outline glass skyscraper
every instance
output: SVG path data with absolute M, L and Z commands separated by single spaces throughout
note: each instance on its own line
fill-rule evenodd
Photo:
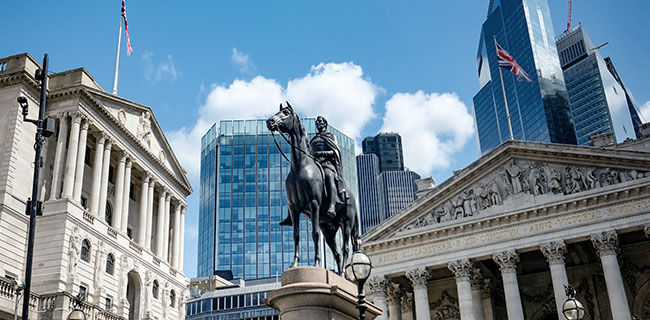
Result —
M 214 125 L 202 138 L 200 190 L 199 230 L 197 276 L 206 276 L 216 273 L 232 273 L 233 278 L 255 279 L 278 275 L 291 264 L 294 254 L 292 228 L 282 227 L 278 224 L 287 214 L 287 203 L 284 182 L 291 166 L 281 155 L 274 142 L 264 120 L 235 120 L 220 122 L 218 127 Z M 349 190 L 358 196 L 354 141 L 329 125 L 329 130 L 337 137 L 342 156 L 343 176 Z M 313 243 L 311 235 L 311 223 L 301 216 L 300 265 L 313 264 Z M 306 118 L 303 122 L 310 138 L 316 133 L 315 118 Z M 324 249 L 323 254 L 327 269 L 335 269 L 335 264 L 329 249 Z M 276 134 L 276 138 L 286 155 L 290 155 L 290 146 Z
M 374 154 L 377 156 L 379 163 L 379 168 L 380 172 L 391 171 L 404 171 L 404 164 L 402 142 L 401 136 L 397 133 L 392 133 L 382 132 L 373 137 L 366 137 L 362 143 L 363 154 Z
M 356 159 L 359 189 L 360 216 L 361 228 L 361 234 L 365 234 L 368 229 L 377 225 L 383 221 L 384 214 L 379 211 L 385 208 L 380 205 L 377 178 L 380 173 L 378 157 L 373 153 L 357 155 Z
M 610 71 L 606 62 L 597 50 L 592 50 L 595 46 L 580 24 L 572 30 L 567 31 L 557 37 L 556 42 L 569 96 L 578 144 L 583 145 L 591 145 L 590 137 L 597 134 L 608 133 L 614 134 L 615 141 L 622 142 L 627 138 L 636 138 L 634 123 L 632 113 L 638 118 L 635 108 L 628 106 L 628 101 L 631 102 L 631 98 Z M 609 63 L 613 70 L 613 64 Z
M 533 82 L 518 82 L 515 75 L 503 68 L 503 80 L 511 121 L 514 139 L 545 142 L 576 144 L 576 138 L 565 84 L 557 53 L 549 8 L 546 0 L 490 0 L 487 19 L 483 24 L 480 36 L 477 61 L 480 90 L 473 98 L 475 119 L 480 150 L 485 153 L 493 149 L 503 142 L 510 139 L 509 129 L 501 83 L 494 39 L 508 52 L 531 78 Z

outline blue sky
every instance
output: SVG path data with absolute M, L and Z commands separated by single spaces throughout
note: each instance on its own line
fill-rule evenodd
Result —
M 333 125 L 359 140 L 380 130 L 394 130 L 404 135 L 406 164 L 424 176 L 432 175 L 439 183 L 479 157 L 472 117 L 472 97 L 479 90 L 475 60 L 480 29 L 487 12 L 488 0 L 444 1 L 149 1 L 127 0 L 127 13 L 134 54 L 127 56 L 123 38 L 118 92 L 121 96 L 150 106 L 190 175 L 195 191 L 188 199 L 189 207 L 186 224 L 185 274 L 195 276 L 198 209 L 198 138 L 218 119 L 262 117 L 275 111 L 280 101 L 287 98 L 303 116 L 327 115 Z M 27 51 L 40 61 L 46 51 L 50 56 L 50 70 L 55 72 L 85 66 L 105 90 L 111 90 L 121 0 L 99 1 L 12 1 L 4 5 L 0 25 L 5 32 L 0 49 L 0 57 Z M 610 43 L 599 51 L 604 56 L 611 56 L 626 85 L 650 121 L 650 94 L 647 77 L 650 72 L 650 0 L 574 0 L 572 23 L 581 22 L 595 44 Z M 555 35 L 566 29 L 567 1 L 549 0 Z

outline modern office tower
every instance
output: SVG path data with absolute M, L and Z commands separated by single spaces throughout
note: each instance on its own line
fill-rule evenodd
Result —
M 583 145 L 591 145 L 590 136 L 606 133 L 613 133 L 616 141 L 621 142 L 628 138 L 636 137 L 635 129 L 629 107 L 626 92 L 621 85 L 608 69 L 607 64 L 597 50 L 594 50 L 595 46 L 580 24 L 576 28 L 565 32 L 556 38 L 556 43 L 569 97 L 578 144 Z
M 625 87 L 618 73 L 615 68 L 613 63 L 610 57 L 606 57 L 604 60 L 606 65 L 608 69 L 612 75 L 614 77 L 625 93 L 626 100 L 629 111 L 631 116 L 636 138 L 641 138 L 643 135 L 641 131 L 641 126 L 643 123 L 638 110 L 636 106 L 636 103 L 632 95 Z
M 385 207 L 379 205 L 379 195 L 377 183 L 377 178 L 380 174 L 378 157 L 373 153 L 357 155 L 356 159 L 359 190 L 359 203 L 361 227 L 361 233 L 365 234 L 366 230 L 377 225 L 382 221 L 381 217 L 386 215 L 379 212 Z
M 363 140 L 362 144 L 363 154 L 373 153 L 378 157 L 379 163 L 379 168 L 380 172 L 391 171 L 404 171 L 404 165 L 401 135 L 396 133 L 380 133 L 374 137 L 368 137 Z
M 264 120 L 235 120 L 216 123 L 202 138 L 197 276 L 207 276 L 211 274 L 227 274 L 229 270 L 234 278 L 255 279 L 278 275 L 292 263 L 294 253 L 292 228 L 282 227 L 277 224 L 288 215 L 284 182 L 291 166 L 282 156 L 276 146 Z M 343 176 L 349 190 L 358 196 L 354 141 L 329 125 L 329 130 L 337 137 L 342 156 Z M 301 265 L 313 264 L 313 243 L 311 235 L 311 224 L 301 215 L 301 240 L 299 256 Z M 302 120 L 310 137 L 316 133 L 315 119 L 308 118 Z M 335 265 L 328 247 L 322 251 L 327 269 L 334 269 Z M 275 137 L 286 155 L 290 155 L 290 146 L 276 133 Z
M 558 58 L 549 8 L 546 0 L 490 0 L 489 5 L 488 16 L 482 27 L 477 56 L 478 74 L 480 89 L 473 99 L 475 119 L 480 151 L 484 154 L 510 138 L 509 126 L 502 87 L 505 91 L 514 139 L 532 141 L 577 144 L 563 75 Z M 503 88 L 500 77 L 495 44 L 495 36 L 497 41 L 516 61 L 523 70 L 530 75 L 532 82 L 518 82 L 517 77 L 505 68 L 501 69 L 503 76 Z
M 379 206 L 384 208 L 379 212 L 384 215 L 380 217 L 381 221 L 386 220 L 412 203 L 416 200 L 417 187 L 415 183 L 421 177 L 416 173 L 407 169 L 406 171 L 392 171 L 382 172 L 377 178 L 377 184 L 379 192 Z

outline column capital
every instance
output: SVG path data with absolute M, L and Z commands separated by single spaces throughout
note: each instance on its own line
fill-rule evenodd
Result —
M 147 172 L 143 175 L 142 179 L 142 183 L 144 184 L 146 184 L 144 183 L 149 184 L 151 177 L 151 175 Z
M 128 154 L 123 150 L 121 151 L 119 151 L 118 156 L 119 162 L 126 162 L 127 158 L 128 158 Z
M 643 229 L 646 236 L 650 238 L 650 224 L 645 224 L 647 225 L 644 225 Z
M 367 285 L 369 293 L 374 296 L 379 296 L 386 297 L 387 293 L 387 286 L 389 285 L 388 281 L 385 277 L 381 276 L 374 276 L 367 281 Z
M 509 273 L 516 273 L 516 265 L 519 261 L 519 256 L 515 250 L 508 250 L 493 255 L 493 259 L 498 265 L 501 270 L 502 274 Z
M 81 124 L 81 122 L 85 117 L 82 113 L 78 111 L 73 111 L 75 112 L 70 112 L 70 116 L 71 116 L 73 122 L 77 124 Z
M 414 287 L 414 288 L 423 287 L 421 288 L 426 288 L 427 282 L 428 281 L 430 277 L 430 273 L 424 268 L 418 268 L 410 270 L 406 273 L 406 277 L 411 281 Z
M 402 291 L 399 285 L 399 284 L 389 281 L 388 282 L 386 288 L 386 293 L 387 303 L 399 302 L 402 294 Z
M 91 121 L 85 117 L 83 118 L 85 118 L 81 126 L 81 129 L 84 130 L 88 130 L 89 127 L 91 123 Z
M 129 156 L 127 154 L 126 163 L 126 167 L 128 168 L 132 168 L 133 163 L 133 159 Z
M 109 137 L 110 136 L 104 134 L 105 141 L 104 148 L 106 150 L 110 150 L 112 148 L 112 144 L 114 143 L 113 139 Z
M 617 255 L 618 251 L 618 239 L 617 234 L 615 230 L 610 230 L 592 234 L 590 236 L 593 245 L 597 251 L 600 256 L 613 255 Z
M 402 313 L 410 312 L 413 310 L 414 300 L 414 296 L 412 292 L 404 292 L 402 296 L 401 297 L 400 305 Z
M 491 289 L 492 287 L 490 279 L 486 279 L 488 278 L 484 279 L 482 295 L 483 300 L 484 299 L 490 299 L 491 297 Z
M 461 280 L 469 281 L 472 273 L 472 264 L 469 259 L 461 259 L 448 263 L 448 269 L 454 274 L 457 281 L 463 281 Z
M 555 265 L 560 264 L 564 265 L 565 258 L 564 256 L 567 252 L 566 244 L 561 240 L 559 241 L 554 241 L 546 243 L 542 243 L 540 246 L 541 251 L 548 261 L 549 265 Z
M 104 144 L 107 138 L 107 136 L 104 132 L 100 131 L 96 131 L 98 132 L 94 132 L 93 135 L 98 145 L 99 144 Z
M 476 267 L 472 269 L 471 277 L 470 279 L 471 287 L 476 290 L 482 290 L 484 286 L 485 282 L 485 280 L 480 269 Z

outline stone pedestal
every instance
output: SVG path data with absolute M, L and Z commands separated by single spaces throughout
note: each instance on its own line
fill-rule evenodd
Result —
M 281 283 L 281 288 L 271 292 L 266 300 L 266 304 L 280 311 L 280 317 L 284 320 L 348 320 L 359 319 L 357 304 L 357 288 L 355 284 L 331 272 L 319 267 L 295 267 L 287 270 L 282 274 Z M 373 304 L 366 302 L 368 308 L 366 312 L 366 319 L 371 320 L 383 312 Z

